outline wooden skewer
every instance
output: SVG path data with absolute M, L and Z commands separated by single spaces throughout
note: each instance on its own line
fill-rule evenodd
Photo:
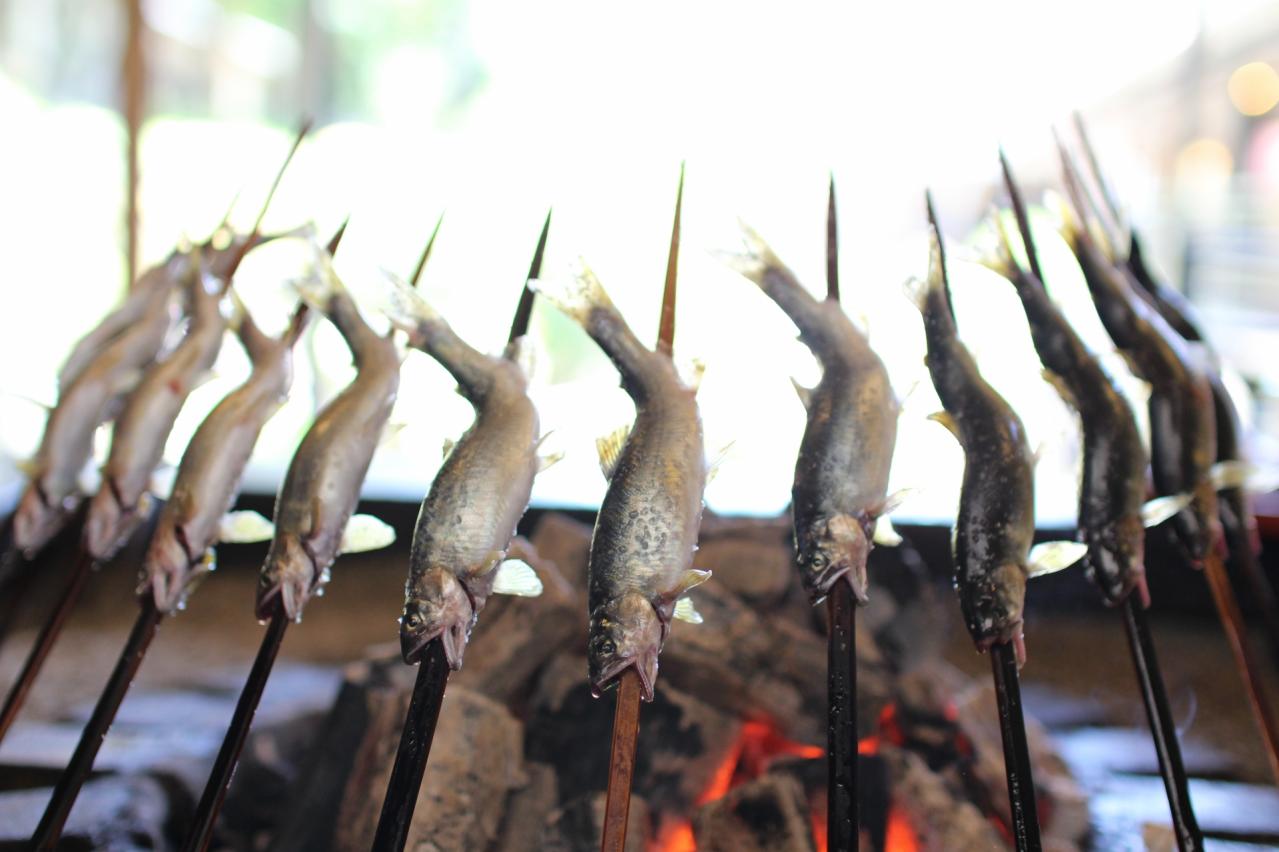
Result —
M 642 685 L 637 669 L 629 666 L 618 679 L 606 803 L 601 843 L 601 852 L 621 852 L 625 847 L 642 697 Z M 672 355 L 675 324 L 675 306 L 683 189 L 685 168 L 682 162 L 680 172 L 660 317 L 656 351 Z
M 450 671 L 442 641 L 437 636 L 424 649 L 374 838 L 372 849 L 376 852 L 399 852 L 405 847 L 434 737 Z M 527 282 L 539 276 L 551 219 L 548 211 L 517 307 L 508 342 L 526 335 L 535 295 Z M 411 282 L 416 286 L 423 265 L 435 237 L 434 232 Z
M 16 682 L 11 688 L 0 715 L 0 742 L 5 737 L 21 709 L 49 654 L 97 563 L 85 550 L 81 547 L 70 577 L 59 599 L 40 632 L 27 658 Z
M 1194 815 L 1189 793 L 1189 786 L 1163 680 L 1148 629 L 1144 609 L 1130 592 L 1121 605 L 1120 614 L 1124 622 L 1137 678 L 1168 799 L 1179 847 L 1182 852 L 1203 849 L 1203 840 Z M 1008 192 L 1031 272 L 1040 283 L 1044 281 L 1024 199 L 1005 154 L 1001 148 L 999 155 L 1005 185 Z
M 144 40 L 146 27 L 141 0 L 127 0 L 126 39 L 122 63 L 123 115 L 126 131 L 126 265 L 129 287 L 133 287 L 137 279 L 139 234 L 140 135 L 145 111 L 145 90 L 147 73 Z
M 990 651 L 1004 754 L 1012 822 L 1011 828 L 1016 849 L 1020 852 L 1036 851 L 1042 849 L 1033 775 L 1023 716 L 1016 656 L 1011 643 L 1004 642 L 993 646 Z

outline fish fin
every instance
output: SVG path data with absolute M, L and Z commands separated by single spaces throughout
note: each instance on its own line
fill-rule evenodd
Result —
M 943 426 L 962 444 L 962 440 L 958 425 L 952 416 L 947 411 L 939 411 L 929 415 L 927 419 L 937 422 Z
M 903 281 L 903 291 L 907 299 L 916 307 L 922 311 L 924 308 L 929 289 L 929 285 L 928 281 L 917 276 L 912 276 Z
M 706 482 L 708 484 L 715 479 L 727 458 L 735 443 L 735 440 L 724 444 L 719 451 L 711 461 L 707 467 Z
M 800 400 L 806 411 L 809 409 L 811 402 L 812 389 L 804 386 L 796 379 L 792 376 L 791 382 Z
M 417 288 L 383 267 L 379 272 L 387 291 L 386 295 L 387 303 L 380 308 L 394 327 L 408 333 L 412 337 L 416 336 L 421 323 L 439 318 L 440 314 L 430 305 Z
M 217 536 L 217 542 L 234 543 L 251 543 L 269 540 L 274 534 L 274 526 L 272 521 L 256 511 L 248 510 L 229 511 L 220 521 Z
M 1147 528 L 1158 526 L 1174 516 L 1191 503 L 1193 495 L 1189 493 L 1184 493 L 1159 497 L 1151 500 L 1144 504 L 1141 510 L 1143 526 Z
M 612 303 L 596 276 L 581 258 L 571 275 L 545 279 L 532 279 L 527 283 L 534 291 L 545 298 L 567 315 L 581 323 L 585 323 L 594 307 L 611 307 Z
M 562 451 L 558 451 L 547 454 L 538 456 L 538 468 L 537 473 L 541 473 L 563 459 L 566 454 Z
M 894 492 L 886 497 L 883 503 L 879 508 L 877 515 L 881 517 L 888 515 L 895 511 L 911 498 L 919 489 L 911 487 L 903 487 Z
M 166 500 L 171 496 L 177 475 L 177 470 L 173 466 L 162 463 L 153 471 L 149 485 L 149 492 L 157 498 Z
M 228 281 L 226 288 L 224 317 L 226 317 L 227 329 L 233 334 L 238 334 L 248 313 L 247 309 L 235 288 Z
M 760 235 L 743 220 L 738 218 L 738 226 L 740 230 L 741 247 L 733 251 L 712 251 L 713 255 L 730 268 L 757 284 L 762 284 L 765 272 L 771 266 L 781 265 L 778 258 Z
M 1050 216 L 1054 222 L 1055 229 L 1069 244 L 1074 245 L 1081 231 L 1080 225 L 1073 208 L 1066 196 L 1055 190 L 1049 189 L 1044 192 L 1042 199 L 1042 204 L 1049 212 Z
M 454 439 L 446 437 L 443 442 L 442 447 L 442 456 L 445 460 L 450 456 L 456 446 L 456 442 Z
M 995 233 L 994 245 L 989 247 L 977 258 L 979 263 L 1004 278 L 1011 279 L 1017 268 L 1017 262 L 1014 258 L 1012 245 L 1005 222 L 1004 212 L 996 207 L 991 210 L 990 218 L 991 225 Z
M 526 380 L 531 379 L 537 371 L 537 350 L 533 340 L 529 335 L 525 334 L 518 337 L 508 343 L 504 351 L 503 356 L 517 365 Z
M 691 624 L 702 624 L 705 620 L 695 607 L 690 597 L 685 596 L 678 599 L 675 604 L 672 615 L 676 619 Z
M 378 446 L 387 446 L 393 444 L 408 424 L 403 421 L 392 421 L 385 424 L 383 428 L 379 439 Z
M 1032 469 L 1037 469 L 1038 465 L 1046 453 L 1047 447 L 1047 440 L 1040 440 L 1036 445 L 1032 453 Z
M 29 479 L 33 479 L 41 472 L 41 467 L 38 461 L 34 458 L 15 460 L 14 465 L 17 470 Z
M 711 578 L 712 571 L 693 568 L 690 568 L 683 576 L 675 592 L 677 598 L 684 596 L 692 589 L 705 582 Z
M 623 449 L 627 441 L 632 427 L 628 425 L 624 425 L 615 430 L 610 434 L 597 439 L 596 443 L 601 469 L 606 480 L 611 481 L 614 472 Z
M 882 515 L 876 519 L 874 533 L 872 540 L 876 545 L 892 547 L 900 546 L 904 539 L 897 533 L 888 515 Z
M 344 529 L 339 549 L 341 553 L 359 553 L 383 548 L 392 544 L 396 539 L 395 531 L 390 525 L 373 516 L 365 514 L 356 514 L 351 517 Z
M 496 571 L 492 592 L 498 594 L 505 594 L 523 597 L 537 597 L 543 593 L 543 584 L 532 567 L 525 561 L 514 558 L 508 558 L 501 562 Z
M 304 274 L 289 281 L 289 285 L 302 300 L 320 313 L 327 313 L 330 300 L 334 294 L 345 289 L 333 268 L 331 256 L 315 239 L 313 235 L 309 241 L 313 251 L 311 262 Z
M 1046 382 L 1051 385 L 1064 402 L 1073 410 L 1078 411 L 1079 407 L 1075 396 L 1071 389 L 1060 375 L 1047 368 L 1043 368 L 1041 374 Z
M 1075 541 L 1064 540 L 1039 543 L 1030 549 L 1028 577 L 1033 578 L 1057 572 L 1073 566 L 1087 553 L 1088 548 L 1086 544 Z
M 1213 485 L 1216 491 L 1246 487 L 1250 472 L 1248 463 L 1238 460 L 1224 460 L 1213 465 L 1210 474 Z
M 700 388 L 701 383 L 706 370 L 706 363 L 700 359 L 694 358 L 682 364 L 678 370 L 681 379 L 685 385 L 687 387 L 696 393 Z

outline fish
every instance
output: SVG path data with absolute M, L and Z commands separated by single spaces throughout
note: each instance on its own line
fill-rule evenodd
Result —
M 727 257 L 728 263 L 761 288 L 792 320 L 823 369 L 821 380 L 811 390 L 795 384 L 807 412 L 807 423 L 801 444 L 791 493 L 797 568 L 811 603 L 819 604 L 841 578 L 850 584 L 859 602 L 867 602 L 867 559 L 874 542 L 878 520 L 893 506 L 887 492 L 900 408 L 884 364 L 871 347 L 866 335 L 857 329 L 836 299 L 816 300 L 755 232 L 744 226 L 745 253 Z
M 239 318 L 236 334 L 251 361 L 251 373 L 245 381 L 223 398 L 203 420 L 181 458 L 172 492 L 161 511 L 144 559 L 137 594 L 151 594 L 158 612 L 170 615 L 184 606 L 188 595 L 216 564 L 213 546 L 220 541 L 250 541 L 256 539 L 244 529 L 251 517 L 227 515 L 235 500 L 241 479 L 263 426 L 286 401 L 292 384 L 292 349 L 308 324 L 311 311 L 304 303 L 295 311 L 285 332 L 277 339 L 264 334 L 241 305 L 236 308 Z M 259 527 L 269 538 L 271 525 L 263 519 Z
M 1019 665 L 1026 660 L 1023 609 L 1034 529 L 1033 455 L 1022 420 L 998 392 L 982 378 L 972 354 L 960 339 L 950 297 L 942 237 L 930 210 L 930 259 L 927 280 L 909 282 L 908 294 L 922 313 L 927 349 L 925 362 L 944 411 L 931 416 L 952 432 L 964 451 L 965 464 L 952 545 L 957 590 L 966 627 L 979 650 L 984 651 L 996 644 L 1012 643 Z
M 392 333 L 381 335 L 368 326 L 355 302 L 334 271 L 329 254 L 317 247 L 313 273 L 297 283 L 304 299 L 338 328 L 352 353 L 357 372 L 355 378 L 320 411 L 293 455 L 275 503 L 273 538 L 260 574 L 255 607 L 259 619 L 270 618 L 278 605 L 289 620 L 300 620 L 305 603 L 329 582 L 331 566 L 340 553 L 355 550 L 349 528 L 365 477 L 398 395 L 401 353 Z M 374 547 L 390 543 L 382 534 L 390 530 L 383 524 Z
M 1151 472 L 1156 495 L 1162 497 L 1190 494 L 1190 503 L 1173 518 L 1174 538 L 1185 560 L 1198 568 L 1211 550 L 1222 546 L 1216 492 L 1210 477 L 1216 453 L 1217 432 L 1210 381 L 1187 344 L 1141 295 L 1126 268 L 1117 263 L 1108 238 L 1090 220 L 1071 166 L 1067 165 L 1067 184 L 1074 198 L 1074 211 L 1061 204 L 1061 231 L 1079 263 L 1102 324 L 1133 373 L 1151 386 L 1148 404 L 1151 439 Z
M 108 458 L 102 469 L 102 484 L 90 502 L 83 535 L 84 548 L 89 555 L 102 562 L 112 557 L 149 515 L 153 502 L 149 491 L 153 474 L 161 462 L 167 438 L 190 392 L 207 378 L 219 352 L 229 323 L 222 306 L 228 282 L 206 273 L 202 250 L 197 253 L 194 273 L 188 276 L 183 288 L 189 308 L 189 320 L 184 336 L 168 357 L 147 369 L 138 385 L 129 395 L 114 427 Z
M 623 388 L 635 402 L 635 422 L 597 441 L 602 469 L 609 485 L 596 519 L 590 548 L 588 591 L 589 636 L 587 650 L 590 684 L 597 697 L 628 668 L 637 669 L 644 701 L 653 701 L 659 654 L 677 614 L 696 620 L 682 600 L 689 590 L 709 579 L 710 572 L 693 568 L 708 469 L 695 389 L 684 383 L 668 353 L 648 349 L 639 341 L 592 272 L 584 264 L 571 281 L 537 282 L 537 292 L 582 326 L 619 371 Z
M 417 662 L 428 642 L 440 637 L 450 668 L 460 670 L 471 631 L 491 594 L 499 591 L 536 597 L 542 586 L 529 564 L 518 558 L 507 558 L 513 549 L 528 552 L 532 546 L 516 537 L 516 526 L 528 507 L 535 475 L 553 458 L 538 453 L 542 438 L 538 414 L 528 394 L 528 381 L 521 351 L 529 345 L 527 337 L 518 337 L 497 357 L 482 353 L 466 343 L 410 285 L 396 280 L 392 321 L 408 334 L 409 345 L 427 353 L 445 367 L 458 383 L 458 392 L 474 406 L 475 420 L 469 429 L 446 450 L 447 455 L 421 507 L 413 537 L 400 631 L 403 659 L 410 664 Z
M 1015 260 L 1001 214 L 996 211 L 994 223 L 1000 239 L 996 255 L 984 262 L 1013 285 L 1025 312 L 1035 347 L 1044 368 L 1045 378 L 1080 416 L 1083 456 L 1078 505 L 1078 530 L 1088 552 L 1082 557 L 1085 571 L 1108 605 L 1118 605 L 1135 590 L 1144 607 L 1150 600 L 1145 571 L 1145 523 L 1147 454 L 1133 411 L 1115 382 L 1094 353 L 1090 351 L 1051 298 L 1038 275 Z M 1023 241 L 1028 256 L 1033 256 L 1034 250 L 1023 228 Z
M 98 427 L 115 416 L 126 395 L 136 387 L 146 367 L 156 359 L 177 317 L 171 286 L 156 285 L 145 290 L 150 295 L 140 316 L 112 340 L 61 389 L 56 405 L 50 411 L 36 456 L 23 467 L 29 479 L 14 517 L 14 543 L 28 559 L 34 556 L 63 527 L 84 498 L 78 480 L 92 457 L 94 436 Z M 162 273 L 177 282 L 185 282 L 196 274 L 187 254 L 175 253 L 164 267 Z

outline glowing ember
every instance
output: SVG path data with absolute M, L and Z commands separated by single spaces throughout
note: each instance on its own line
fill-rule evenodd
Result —
M 919 840 L 917 835 L 902 809 L 893 804 L 888 813 L 885 841 L 885 852 L 916 852 L 919 848 Z

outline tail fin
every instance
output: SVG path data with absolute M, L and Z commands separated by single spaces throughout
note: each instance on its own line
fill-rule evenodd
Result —
M 325 247 L 321 245 L 312 238 L 310 244 L 312 251 L 311 263 L 305 274 L 289 282 L 302 300 L 322 313 L 326 313 L 330 302 L 334 295 L 345 292 L 345 288 L 333 268 L 331 256 Z
M 1019 265 L 1014 258 L 1011 241 L 1005 223 L 1005 217 L 1003 211 L 996 207 L 991 210 L 990 218 L 995 234 L 995 243 L 992 247 L 990 252 L 983 254 L 979 261 L 984 266 L 1005 278 L 1012 279 L 1018 269 Z
M 408 283 L 388 270 L 382 268 L 381 272 L 388 290 L 387 304 L 382 310 L 394 326 L 411 334 L 415 334 L 423 322 L 439 319 L 440 315 L 425 299 L 413 284 Z
M 291 347 L 296 344 L 307 327 L 311 314 L 311 309 L 305 301 L 299 301 L 281 338 L 285 345 Z
M 723 251 L 715 252 L 716 256 L 728 266 L 758 285 L 762 285 L 765 273 L 768 268 L 780 265 L 780 260 L 759 234 L 743 220 L 739 219 L 738 224 L 741 232 L 742 248 L 739 252 Z
M 583 259 L 579 259 L 577 267 L 571 276 L 557 276 L 552 279 L 532 279 L 529 284 L 535 292 L 555 305 L 564 313 L 584 325 L 594 309 L 601 308 L 616 310 L 612 302 L 595 275 Z

